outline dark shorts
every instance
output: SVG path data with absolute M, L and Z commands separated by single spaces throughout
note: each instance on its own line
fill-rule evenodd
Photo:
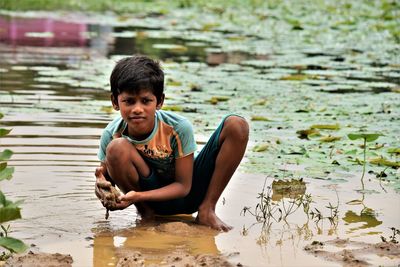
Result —
M 222 119 L 222 121 L 198 155 L 197 154 L 194 160 L 194 164 L 192 186 L 189 194 L 185 197 L 166 201 L 154 202 L 147 202 L 154 210 L 157 214 L 162 215 L 185 214 L 191 214 L 197 211 L 206 194 L 215 166 L 216 158 L 220 149 L 219 144 L 219 137 L 223 127 L 226 118 L 233 115 L 228 115 Z M 161 182 L 164 180 L 158 176 L 153 170 L 151 174 L 148 178 L 140 178 L 139 182 L 142 190 L 146 191 L 161 188 L 167 184 Z

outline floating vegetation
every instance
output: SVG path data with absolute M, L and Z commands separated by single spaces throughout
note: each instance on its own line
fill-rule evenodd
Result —
M 220 102 L 225 102 L 229 100 L 230 98 L 231 97 L 223 96 L 214 96 L 210 98 L 207 102 L 208 102 L 213 105 L 215 105 L 219 103 Z
M 342 139 L 343 138 L 339 136 L 335 136 L 329 135 L 328 136 L 324 136 L 320 138 L 319 137 L 319 141 L 324 142 L 333 142 L 338 141 Z
M 168 111 L 180 112 L 195 113 L 197 112 L 197 110 L 196 108 L 184 107 L 176 105 L 163 105 L 162 109 Z
M 318 79 L 319 77 L 315 75 L 298 74 L 295 74 L 291 75 L 285 76 L 279 79 L 287 81 L 302 81 L 308 79 Z
M 378 158 L 373 158 L 369 159 L 369 161 L 372 165 L 373 164 L 384 166 L 398 168 L 400 168 L 400 162 L 391 161 L 382 157 L 376 157 Z
M 303 130 L 301 130 L 296 131 L 296 132 L 299 136 L 299 138 L 305 139 L 303 138 L 309 139 L 310 136 L 313 136 L 320 135 L 320 132 L 317 130 L 313 128 L 309 129 Z
M 251 121 L 272 121 L 272 120 L 264 116 L 256 115 L 252 115 L 251 117 Z
M 255 152 L 262 152 L 267 151 L 270 146 L 268 143 L 262 143 L 264 144 L 259 144 L 253 147 L 252 151 Z
M 315 124 L 310 126 L 311 129 L 317 129 L 334 130 L 338 130 L 340 129 L 340 125 L 338 124 Z

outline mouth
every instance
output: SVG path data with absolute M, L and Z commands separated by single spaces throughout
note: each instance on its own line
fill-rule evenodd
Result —
M 132 117 L 127 118 L 132 121 L 141 121 L 145 120 L 145 117 L 139 116 L 136 116 Z

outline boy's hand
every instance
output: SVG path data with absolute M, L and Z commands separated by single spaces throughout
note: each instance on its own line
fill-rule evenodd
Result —
M 102 167 L 97 167 L 95 173 L 96 178 L 95 189 L 95 193 L 96 195 L 102 203 L 104 207 L 104 205 L 103 201 L 106 197 L 104 193 L 104 189 L 105 191 L 109 191 L 111 190 L 111 186 L 112 184 L 108 181 L 106 179 L 104 175 L 104 168 Z
M 126 202 L 130 205 L 139 201 L 138 196 L 139 198 L 139 193 L 135 191 L 132 190 L 125 194 L 120 196 L 119 197 L 118 199 L 122 202 L 120 203 Z
M 134 191 L 131 191 L 127 193 L 127 194 L 119 196 L 116 202 L 111 205 L 109 205 L 105 208 L 107 208 L 112 211 L 117 210 L 122 210 L 135 203 L 137 200 L 138 193 Z

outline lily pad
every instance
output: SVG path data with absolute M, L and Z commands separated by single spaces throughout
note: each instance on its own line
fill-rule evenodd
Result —
M 338 130 L 340 129 L 340 125 L 338 124 L 315 124 L 310 127 L 312 129 L 317 129 L 334 130 Z
M 374 141 L 378 139 L 378 138 L 383 135 L 379 133 L 351 133 L 347 135 L 350 140 L 364 139 L 368 142 Z
M 5 161 L 9 159 L 10 159 L 13 154 L 14 153 L 10 150 L 8 149 L 3 150 L 5 151 L 0 152 L 0 161 Z
M 226 96 L 214 96 L 210 98 L 207 102 L 208 102 L 214 105 L 218 104 L 220 102 L 225 102 L 229 100 L 230 98 Z
M 399 168 L 400 166 L 400 162 L 391 161 L 386 159 L 382 157 L 377 157 L 379 158 L 373 158 L 368 161 L 372 164 L 373 164 L 386 166 L 391 167 Z
M 255 152 L 262 152 L 268 150 L 268 149 L 270 145 L 266 143 L 262 143 L 264 144 L 259 144 L 255 146 L 254 146 L 252 150 Z
M 251 121 L 270 121 L 272 120 L 266 117 L 257 115 L 253 115 L 251 118 Z
M 13 129 L 8 129 L 0 128 L 0 137 L 2 137 L 8 135 L 11 131 Z
M 309 138 L 312 134 L 313 136 L 317 135 L 320 135 L 320 132 L 318 130 L 314 129 L 308 129 L 304 130 L 299 130 L 295 132 L 299 135 L 299 138 Z
M 319 139 L 319 141 L 324 142 L 333 142 L 341 140 L 342 137 L 338 136 L 334 136 L 328 135 L 329 136 L 324 136 Z
M 387 152 L 390 153 L 396 154 L 400 154 L 400 148 L 388 148 Z

